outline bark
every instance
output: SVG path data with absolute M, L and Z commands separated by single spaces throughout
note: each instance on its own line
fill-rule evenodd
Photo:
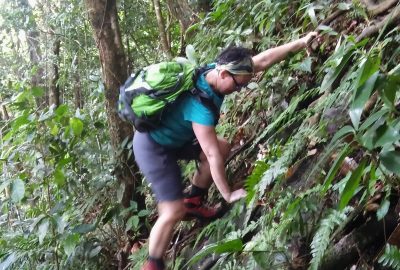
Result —
M 134 199 L 138 202 L 139 207 L 144 205 L 144 198 L 136 194 L 134 195 L 135 188 L 139 180 L 135 178 L 134 174 L 138 169 L 133 165 L 133 161 L 128 159 L 125 153 L 118 154 L 123 140 L 128 137 L 132 137 L 133 133 L 132 126 L 124 122 L 119 118 L 116 110 L 116 106 L 119 86 L 122 85 L 127 77 L 127 65 L 122 43 L 121 38 L 117 15 L 116 0 L 86 0 L 86 4 L 89 15 L 90 21 L 94 31 L 94 36 L 100 55 L 100 59 L 103 79 L 105 86 L 105 103 L 111 141 L 116 158 L 118 162 L 118 168 L 115 169 L 116 176 L 119 181 L 125 187 L 121 204 L 127 208 L 130 204 L 130 200 Z
M 58 83 L 59 77 L 59 70 L 58 61 L 60 52 L 60 48 L 61 44 L 60 39 L 56 38 L 53 45 L 53 57 L 54 57 L 52 65 L 52 75 L 50 85 L 50 90 L 49 101 L 50 105 L 55 105 L 57 108 L 60 104 L 60 88 Z
M 160 1 L 158 0 L 153 0 L 153 3 L 156 16 L 161 42 L 162 49 L 167 58 L 172 58 L 171 50 L 168 42 L 164 20 L 162 16 L 160 5 Z

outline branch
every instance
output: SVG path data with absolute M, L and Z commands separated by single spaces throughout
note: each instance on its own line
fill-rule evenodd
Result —
M 379 4 L 375 4 L 373 1 L 369 0 L 365 0 L 361 2 L 363 2 L 367 9 L 369 14 L 373 17 L 374 17 L 386 11 L 393 6 L 399 1 L 397 0 L 387 0 Z
M 396 22 L 400 20 L 400 6 L 397 6 L 396 8 L 392 10 L 392 12 L 387 15 L 383 20 L 379 22 L 375 25 L 370 26 L 364 29 L 362 32 L 356 39 L 357 42 L 367 37 L 373 36 L 374 35 L 379 32 L 379 30 L 383 29 L 387 22 L 387 26 L 389 26 Z

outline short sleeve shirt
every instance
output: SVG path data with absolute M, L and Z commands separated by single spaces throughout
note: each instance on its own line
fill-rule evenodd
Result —
M 192 128 L 192 122 L 207 126 L 215 126 L 216 122 L 216 115 L 208 108 L 192 95 L 188 93 L 182 95 L 176 102 L 176 103 L 169 107 L 161 118 L 161 124 L 159 128 L 149 132 L 154 141 L 161 145 L 171 148 L 178 148 L 191 141 L 195 138 L 194 132 Z M 205 76 L 208 71 L 200 75 L 196 82 L 197 88 L 202 91 L 208 94 L 219 111 L 223 101 L 223 96 L 217 95 L 206 81 Z M 215 68 L 215 64 L 211 64 L 207 66 L 211 69 Z

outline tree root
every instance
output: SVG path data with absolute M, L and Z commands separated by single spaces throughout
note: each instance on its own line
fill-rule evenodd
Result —
M 373 36 L 379 32 L 379 30 L 383 29 L 387 23 L 388 27 L 395 23 L 399 21 L 400 21 L 400 6 L 397 6 L 396 8 L 392 10 L 392 12 L 387 15 L 383 20 L 374 25 L 368 27 L 364 29 L 360 35 L 356 38 L 356 41 L 359 41 L 367 37 Z

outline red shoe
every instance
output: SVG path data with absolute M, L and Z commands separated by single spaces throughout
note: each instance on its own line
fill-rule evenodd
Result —
M 147 260 L 143 266 L 142 266 L 141 270 L 164 270 L 164 268 L 161 268 L 156 264 L 157 263 L 151 260 Z
M 184 198 L 184 203 L 186 210 L 186 214 L 184 218 L 184 220 L 189 220 L 195 218 L 196 218 L 202 221 L 209 221 L 214 220 L 221 217 L 222 215 L 221 208 L 213 207 L 208 207 L 203 204 L 204 202 L 204 197 L 202 196 L 194 196 L 196 197 Z

